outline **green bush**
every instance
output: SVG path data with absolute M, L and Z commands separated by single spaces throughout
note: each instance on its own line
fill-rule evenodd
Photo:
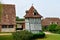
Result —
M 44 31 L 48 31 L 48 26 L 42 26 L 42 30 Z
M 48 30 L 51 32 L 56 32 L 56 28 L 57 24 L 52 24 L 48 26 Z
M 33 34 L 31 32 L 25 31 L 21 31 L 17 32 L 14 32 L 13 35 L 14 40 L 32 40 Z
M 60 26 L 58 24 L 55 29 L 58 30 L 60 30 Z
M 60 26 L 56 24 L 52 24 L 48 26 L 48 30 L 51 32 L 60 34 Z
M 56 33 L 60 34 L 60 30 L 59 29 Z
M 41 32 L 39 33 L 33 34 L 33 38 L 35 39 L 36 38 L 44 38 L 45 37 L 45 33 Z
M 56 31 L 56 33 L 60 34 L 60 26 L 58 24 L 55 29 Z

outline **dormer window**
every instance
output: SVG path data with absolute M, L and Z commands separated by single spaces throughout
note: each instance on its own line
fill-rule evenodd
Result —
M 37 15 L 38 12 L 34 9 L 34 15 Z
M 37 15 L 37 13 L 34 13 L 34 15 Z

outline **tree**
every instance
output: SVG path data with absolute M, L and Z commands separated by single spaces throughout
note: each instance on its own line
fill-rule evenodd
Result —
M 56 33 L 60 34 L 60 25 L 56 26 L 56 30 L 55 28 L 56 32 Z
M 52 24 L 48 26 L 48 30 L 52 32 L 55 32 L 56 30 L 57 24 Z
M 60 34 L 60 25 L 55 24 L 50 24 L 52 25 L 49 25 L 48 29 L 51 33 L 52 32 Z
M 24 21 L 24 19 L 22 18 L 18 18 L 20 17 L 16 16 L 16 21 Z
M 19 19 L 18 15 L 17 17 L 16 15 L 16 21 L 20 20 Z
M 57 25 L 56 28 L 57 31 L 60 30 L 60 25 Z

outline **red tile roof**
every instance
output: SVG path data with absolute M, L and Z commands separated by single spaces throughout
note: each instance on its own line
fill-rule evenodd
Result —
M 8 25 L 12 24 L 16 24 L 16 16 L 15 5 L 11 4 L 2 4 L 2 13 L 1 24 L 10 24 Z
M 39 17 L 37 18 L 41 17 L 40 18 L 42 17 L 36 10 L 33 5 L 32 7 L 31 5 L 31 7 L 27 12 L 26 10 L 26 15 L 23 17 L 27 18 L 31 17 L 31 18 L 35 17 L 35 18 Z M 37 13 L 37 15 L 32 14 L 34 13 L 34 9 Z

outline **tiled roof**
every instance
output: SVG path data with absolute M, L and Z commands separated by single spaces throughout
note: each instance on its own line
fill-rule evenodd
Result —
M 8 25 L 12 24 L 16 24 L 16 14 L 15 5 L 13 4 L 2 4 L 2 14 L 1 23 L 4 24 L 10 24 Z
M 39 17 L 41 18 L 42 17 L 32 5 L 31 7 L 27 12 L 26 10 L 26 15 L 24 16 L 25 18 L 28 17 L 26 18 L 33 17 L 31 18 L 36 17 L 34 18 Z M 35 16 L 34 14 L 34 10 L 36 14 Z

